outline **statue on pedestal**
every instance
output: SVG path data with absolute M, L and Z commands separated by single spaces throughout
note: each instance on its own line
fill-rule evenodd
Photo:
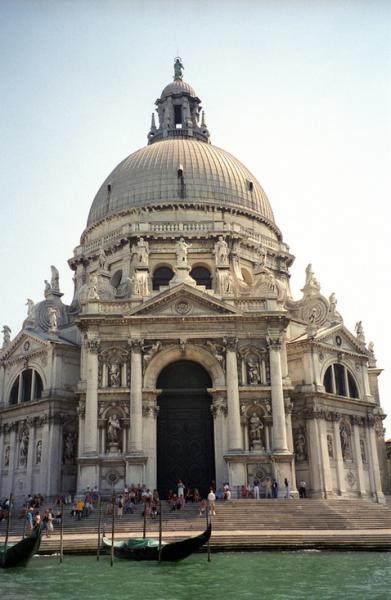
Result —
M 363 328 L 362 321 L 358 321 L 355 326 L 355 330 L 357 339 L 362 342 L 365 343 L 365 337 Z
M 109 452 L 118 452 L 119 448 L 119 439 L 121 427 L 120 422 L 116 413 L 114 413 L 109 417 L 108 421 L 107 434 L 107 438 L 109 445 Z
M 64 464 L 73 464 L 75 459 L 75 446 L 76 434 L 72 433 L 73 432 L 69 432 L 65 434 L 64 441 L 64 445 L 63 460 Z
M 141 266 L 148 267 L 149 253 L 149 243 L 142 237 L 140 237 L 136 245 L 132 249 L 132 253 L 135 257 L 135 261 L 137 266 Z
M 42 440 L 40 440 L 37 442 L 36 449 L 36 457 L 35 462 L 36 464 L 40 464 L 41 463 L 42 449 Z
M 29 433 L 27 428 L 23 429 L 20 435 L 20 441 L 19 460 L 19 464 L 24 465 L 27 463 L 28 448 L 29 438 Z
M 250 358 L 247 362 L 248 383 L 252 385 L 257 385 L 260 381 L 258 364 Z
M 346 424 L 343 423 L 340 427 L 340 431 L 341 447 L 343 460 L 352 460 L 351 443 L 351 433 Z
M 109 376 L 110 378 L 110 386 L 113 387 L 120 387 L 121 383 L 121 369 L 120 364 L 116 363 L 112 363 L 110 366 Z
M 185 241 L 183 237 L 181 237 L 176 243 L 176 247 L 177 265 L 181 267 L 186 266 L 187 266 L 187 260 L 188 250 L 191 246 L 191 244 L 189 244 Z
M 295 448 L 296 456 L 297 460 L 306 460 L 306 439 L 304 433 L 302 429 L 300 429 L 297 433 L 295 439 Z
M 250 445 L 253 450 L 261 450 L 262 446 L 261 432 L 264 427 L 262 421 L 255 411 L 254 411 L 248 421 L 249 425 L 249 435 Z
M 98 278 L 95 272 L 90 274 L 89 278 L 88 289 L 88 300 L 99 300 L 99 295 L 97 290 L 98 286 Z
M 105 250 L 101 246 L 98 258 L 98 262 L 99 268 L 103 270 L 107 270 L 107 260 Z
M 228 246 L 226 242 L 223 237 L 224 236 L 219 236 L 218 240 L 215 245 L 214 251 L 216 263 L 216 267 L 225 267 L 229 265 L 228 254 Z

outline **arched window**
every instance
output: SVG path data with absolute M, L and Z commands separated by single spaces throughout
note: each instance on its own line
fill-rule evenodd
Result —
M 29 368 L 22 371 L 14 382 L 11 389 L 9 400 L 9 405 L 14 405 L 20 403 L 32 401 L 41 398 L 43 387 L 42 379 L 36 370 Z
M 168 285 L 169 281 L 173 278 L 174 274 L 170 267 L 163 266 L 156 269 L 153 274 L 153 290 L 159 290 L 160 287 Z
M 328 367 L 325 373 L 323 382 L 326 392 L 337 395 L 354 398 L 359 398 L 357 385 L 350 371 L 344 366 L 338 363 L 334 363 Z
M 192 269 L 189 275 L 196 281 L 198 285 L 204 285 L 207 289 L 211 289 L 212 285 L 210 271 L 205 267 L 201 266 L 197 266 Z

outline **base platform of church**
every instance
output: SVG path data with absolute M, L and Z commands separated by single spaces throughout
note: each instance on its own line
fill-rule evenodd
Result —
M 276 500 L 236 500 L 216 503 L 216 516 L 212 517 L 213 529 L 211 544 L 211 551 L 269 550 L 284 549 L 288 550 L 309 549 L 342 550 L 391 550 L 391 506 L 377 504 L 363 500 L 345 500 L 280 499 Z M 67 554 L 96 554 L 97 544 L 98 517 L 95 513 L 84 519 L 76 520 L 67 512 L 64 522 L 63 551 Z M 199 517 L 198 506 L 187 504 L 183 510 L 170 512 L 164 504 L 163 523 L 163 541 L 169 541 L 195 535 L 205 528 L 205 517 Z M 142 506 L 138 505 L 134 514 L 125 515 L 115 519 L 115 538 L 141 537 L 143 529 Z M 55 527 L 55 534 L 50 538 L 43 537 L 40 554 L 59 553 L 60 545 L 59 525 Z M 159 518 L 147 520 L 147 537 L 158 537 Z M 11 539 L 19 539 L 18 533 L 23 527 L 23 520 L 14 520 Z M 111 515 L 106 514 L 101 518 L 107 536 L 111 536 Z M 4 536 L 4 525 L 1 523 L 0 534 Z

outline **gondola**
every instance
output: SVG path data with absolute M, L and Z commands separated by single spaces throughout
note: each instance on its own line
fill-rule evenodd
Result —
M 11 545 L 0 544 L 0 568 L 8 568 L 21 566 L 25 566 L 30 558 L 38 551 L 41 540 L 41 526 L 36 526 L 30 536 L 24 538 L 15 544 Z
M 131 538 L 122 541 L 114 542 L 113 548 L 115 557 L 131 560 L 135 560 L 139 561 L 146 560 L 152 560 L 164 562 L 170 562 L 182 560 L 186 558 L 195 552 L 209 541 L 211 534 L 211 525 L 210 523 L 204 532 L 197 536 L 184 539 L 177 542 L 167 543 L 162 542 L 161 546 L 160 559 L 159 558 L 159 540 L 151 538 Z M 112 544 L 110 539 L 104 537 L 103 542 L 105 548 L 110 551 Z

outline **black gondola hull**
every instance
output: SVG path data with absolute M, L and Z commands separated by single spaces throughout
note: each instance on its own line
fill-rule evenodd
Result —
M 160 562 L 173 562 L 185 559 L 198 550 L 209 541 L 211 534 L 211 523 L 208 528 L 200 535 L 175 542 L 162 544 Z M 114 555 L 118 558 L 130 560 L 143 561 L 147 560 L 152 561 L 159 561 L 159 548 L 158 544 L 152 546 L 132 545 L 132 540 L 129 540 L 129 546 L 125 542 L 114 544 Z M 105 538 L 104 543 L 105 548 L 109 551 L 111 546 L 111 541 Z M 140 543 L 142 540 L 138 540 Z
M 0 568 L 9 568 L 21 566 L 25 566 L 31 557 L 38 551 L 41 540 L 41 528 L 39 527 L 34 530 L 30 536 L 26 537 L 15 544 L 7 547 L 5 553 L 0 546 Z

